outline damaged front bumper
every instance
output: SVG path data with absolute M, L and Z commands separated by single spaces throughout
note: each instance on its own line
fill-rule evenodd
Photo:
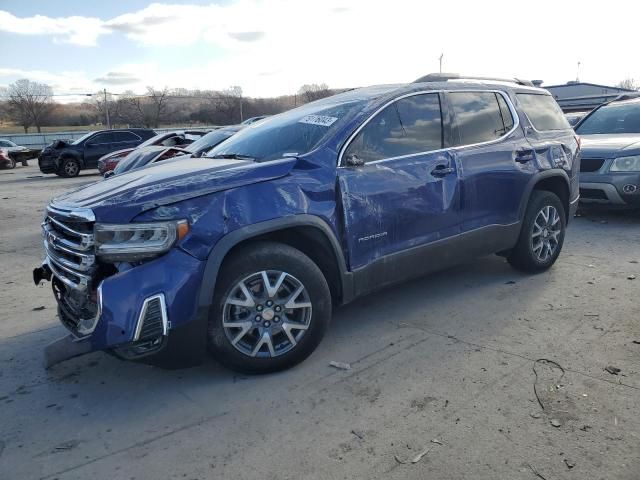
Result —
M 84 290 L 66 283 L 65 271 L 47 256 L 42 266 L 33 270 L 34 283 L 38 284 L 44 280 L 51 280 L 58 307 L 58 315 L 62 324 L 69 330 L 70 334 L 45 348 L 45 364 L 47 368 L 64 360 L 95 351 L 107 351 L 123 359 L 139 361 L 170 368 L 189 366 L 199 363 L 204 355 L 206 342 L 206 327 L 208 311 L 198 308 L 199 287 L 204 270 L 204 263 L 178 249 L 172 249 L 167 254 L 145 263 L 119 271 L 101 280 L 95 291 L 90 283 Z

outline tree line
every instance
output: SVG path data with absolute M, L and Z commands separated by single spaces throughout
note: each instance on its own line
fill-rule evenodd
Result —
M 26 134 L 34 127 L 38 133 L 45 126 L 67 127 L 109 124 L 113 127 L 137 127 L 156 128 L 162 125 L 225 125 L 238 123 L 243 119 L 261 115 L 273 115 L 305 103 L 338 93 L 324 84 L 305 84 L 295 94 L 268 98 L 243 97 L 241 87 L 233 87 L 223 91 L 204 90 L 190 90 L 181 88 L 159 89 L 148 87 L 143 95 L 128 91 L 118 95 L 103 91 L 88 95 L 85 101 L 70 103 L 57 102 L 51 86 L 22 78 L 11 84 L 0 93 L 0 123 L 10 122 L 23 128 Z

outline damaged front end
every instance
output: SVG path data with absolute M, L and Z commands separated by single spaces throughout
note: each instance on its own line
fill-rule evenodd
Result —
M 139 320 L 130 328 L 120 330 L 121 344 L 105 341 L 104 330 L 100 335 L 92 336 L 103 315 L 103 283 L 119 272 L 117 263 L 106 261 L 97 255 L 95 219 L 92 210 L 84 208 L 68 209 L 49 204 L 42 226 L 46 256 L 42 265 L 33 271 L 34 282 L 38 285 L 44 280 L 51 281 L 53 291 L 58 307 L 58 316 L 62 324 L 69 330 L 70 334 L 48 345 L 45 350 L 45 364 L 47 368 L 64 360 L 93 351 L 113 347 L 113 351 L 123 357 L 133 359 L 159 350 L 168 332 L 168 324 L 164 296 L 159 294 L 145 300 Z

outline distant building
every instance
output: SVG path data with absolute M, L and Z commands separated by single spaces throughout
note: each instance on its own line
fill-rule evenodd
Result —
M 621 94 L 634 92 L 633 90 L 584 82 L 571 81 L 562 85 L 544 86 L 553 95 L 564 112 L 588 111 L 603 103 L 614 99 Z

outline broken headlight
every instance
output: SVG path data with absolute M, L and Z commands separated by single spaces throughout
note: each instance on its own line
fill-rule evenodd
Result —
M 619 157 L 614 160 L 610 168 L 610 171 L 627 172 L 636 172 L 640 171 L 640 155 L 633 156 Z
M 185 237 L 189 230 L 189 223 L 185 220 L 147 223 L 117 224 L 95 224 L 95 243 L 96 255 L 107 261 L 113 261 L 132 262 L 157 256 L 167 251 L 179 240 Z

